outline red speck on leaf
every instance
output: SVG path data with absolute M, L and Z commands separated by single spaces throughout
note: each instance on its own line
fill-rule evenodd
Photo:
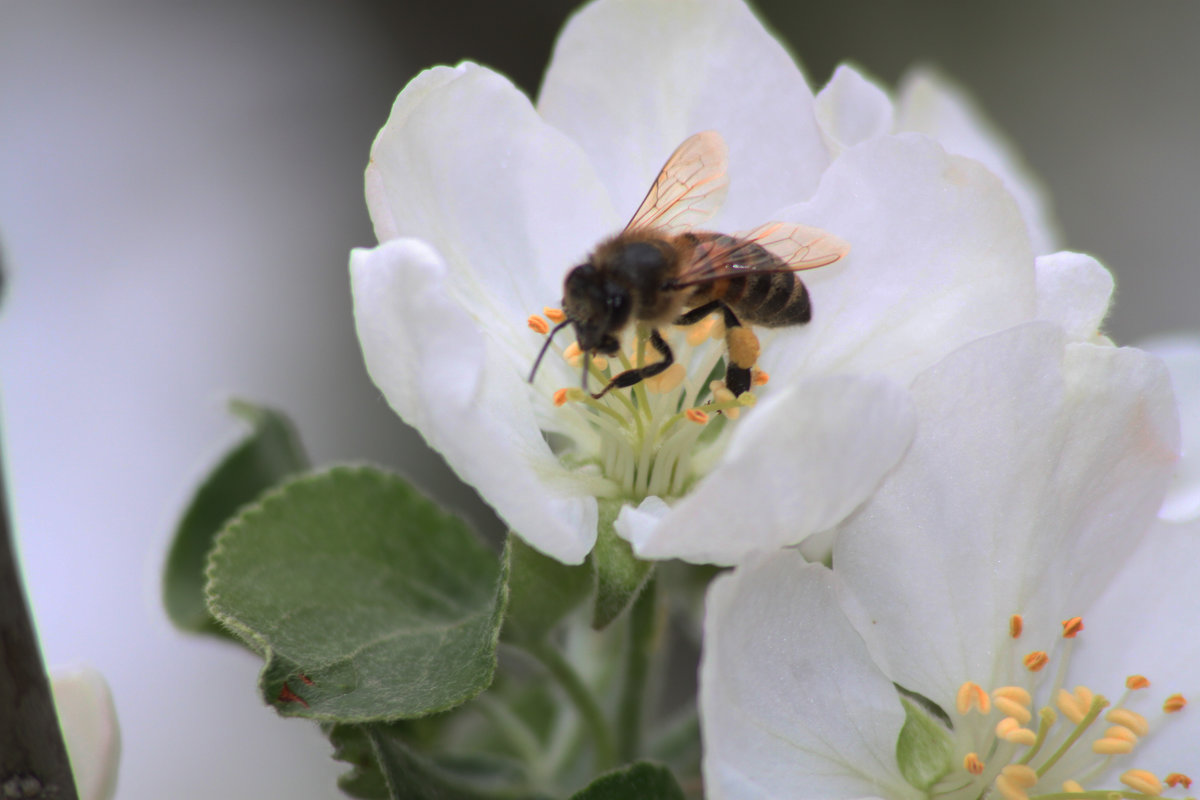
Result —
M 278 702 L 283 703 L 287 703 L 298 702 L 306 708 L 311 707 L 304 699 L 293 692 L 285 681 L 282 687 L 277 698 Z

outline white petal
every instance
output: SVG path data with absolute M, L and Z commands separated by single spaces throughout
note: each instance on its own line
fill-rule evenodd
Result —
M 829 169 L 813 202 L 786 210 L 780 217 L 820 227 L 846 240 L 852 248 L 848 256 L 835 265 L 800 273 L 811 292 L 813 315 L 810 324 L 783 332 L 763 352 L 762 363 L 773 379 L 796 374 L 829 371 L 882 372 L 904 383 L 961 344 L 1034 318 L 1036 306 L 1033 260 L 1023 223 L 1008 193 L 993 175 L 973 161 L 950 155 L 926 137 L 909 134 L 874 139 L 846 151 Z
M 844 64 L 837 67 L 832 77 L 816 97 L 816 113 L 823 130 L 834 151 L 838 152 L 872 138 L 892 132 L 894 110 L 887 92 L 853 67 Z
M 892 683 L 873 664 L 861 640 L 834 601 L 833 576 L 823 566 L 806 564 L 796 552 L 782 550 L 761 561 L 750 563 L 714 580 L 706 605 L 704 647 L 700 675 L 700 705 L 705 757 L 703 765 L 706 793 L 709 798 L 854 798 L 880 795 L 895 799 L 918 796 L 899 774 L 895 758 L 896 741 L 904 722 L 904 712 Z
M 1099 329 L 1108 309 L 1114 286 L 1113 276 L 1093 257 L 1083 254 L 1064 251 L 1049 255 L 1039 256 L 1036 260 L 1038 307 L 1038 318 L 1055 322 L 1065 329 L 1069 340 L 1090 341 L 1099 334 Z
M 978 160 L 999 176 L 1015 197 L 1028 227 L 1035 254 L 1050 253 L 1057 249 L 1058 229 L 1046 199 L 1047 191 L 1016 152 L 1005 135 L 1000 133 L 965 91 L 935 70 L 920 67 L 907 74 L 898 88 L 896 106 L 897 130 L 921 132 L 932 136 L 951 152 Z
M 1174 461 L 1177 427 L 1169 383 L 1161 363 L 1139 350 L 1063 343 L 1062 331 L 1046 323 L 1032 323 L 965 346 L 913 381 L 912 394 L 918 410 L 918 430 L 907 456 L 862 509 L 839 532 L 832 560 L 846 587 L 844 604 L 883 669 L 898 683 L 950 708 L 956 688 L 967 679 L 986 685 L 1008 684 L 1014 658 L 1006 641 L 1009 615 L 1024 614 L 1026 650 L 1050 646 L 1062 620 L 1082 612 L 1104 587 L 1154 518 Z
M 593 497 L 584 497 L 546 443 L 534 417 L 531 390 L 487 330 L 481 329 L 454 300 L 446 286 L 448 269 L 438 253 L 422 241 L 398 238 L 371 250 L 359 249 L 352 252 L 351 273 L 356 325 L 368 371 L 395 411 L 437 449 L 461 478 L 475 487 L 512 529 L 534 547 L 567 563 L 579 563 L 591 548 L 596 537 L 597 507 Z
M 1082 683 L 1115 700 L 1124 693 L 1123 683 L 1127 675 L 1140 674 L 1150 679 L 1151 687 L 1132 693 L 1128 706 L 1154 721 L 1154 733 L 1137 747 L 1136 766 L 1163 775 L 1177 770 L 1197 778 L 1196 742 L 1200 740 L 1200 674 L 1195 667 L 1200 660 L 1200 637 L 1194 635 L 1196 620 L 1200 618 L 1200 592 L 1195 591 L 1200 579 L 1200 524 L 1180 525 L 1159 522 L 1142 540 L 1136 552 L 1122 563 L 1121 571 L 1100 599 L 1084 616 L 1085 629 L 1078 639 L 1069 677 L 1072 683 Z M 1183 693 L 1190 705 L 1177 714 L 1162 715 L 1161 702 L 1173 693 Z
M 582 144 L 609 188 L 618 213 L 631 216 L 669 155 L 688 135 L 711 128 L 722 134 L 730 147 L 730 194 L 714 228 L 731 231 L 751 228 L 767 220 L 774 209 L 809 197 L 829 159 L 814 116 L 812 92 L 789 55 L 740 0 L 600 0 L 584 7 L 569 20 L 558 40 L 537 103 L 543 116 Z
M 606 194 L 581 149 L 560 132 L 541 120 L 526 97 L 502 76 L 470 63 L 455 68 L 439 67 L 421 74 L 397 97 L 390 118 L 373 143 L 366 179 L 368 205 L 381 241 L 397 237 L 416 237 L 431 243 L 444 256 L 454 278 L 451 285 L 486 326 L 508 323 L 520 327 L 529 314 L 560 301 L 564 272 L 585 257 L 589 248 L 617 225 Z
M 99 672 L 89 667 L 78 667 L 73 669 L 53 670 L 51 684 L 60 725 L 74 775 L 80 800 L 106 800 L 114 796 L 120 757 L 120 735 L 115 708 L 107 683 Z
M 878 377 L 839 376 L 808 380 L 774 393 L 739 420 L 728 450 L 715 469 L 696 485 L 657 526 L 641 526 L 632 542 L 636 553 L 643 558 L 676 558 L 699 563 L 733 564 L 758 551 L 767 551 L 799 542 L 808 535 L 832 527 L 859 505 L 905 452 L 913 432 L 914 416 L 908 397 L 897 385 Z
M 1200 337 L 1175 337 L 1158 339 L 1141 343 L 1141 347 L 1153 353 L 1162 359 L 1171 375 L 1180 414 L 1182 445 L 1182 454 L 1171 486 L 1160 513 L 1160 518 L 1173 522 L 1183 522 L 1200 518 Z

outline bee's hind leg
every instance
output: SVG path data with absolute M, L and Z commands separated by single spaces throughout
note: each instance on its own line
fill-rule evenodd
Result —
M 652 364 L 624 371 L 618 374 L 599 392 L 592 395 L 593 399 L 598 399 L 614 388 L 624 388 L 633 386 L 642 381 L 660 374 L 674 363 L 674 358 L 672 350 L 656 329 L 652 329 L 650 335 L 649 342 L 662 356 L 661 360 Z
M 738 318 L 728 306 L 722 304 L 722 308 L 726 330 L 726 345 L 728 354 L 725 379 L 726 386 L 735 396 L 739 396 L 750 389 L 752 382 L 752 370 L 758 359 L 760 347 L 756 334 L 749 328 L 743 326 Z

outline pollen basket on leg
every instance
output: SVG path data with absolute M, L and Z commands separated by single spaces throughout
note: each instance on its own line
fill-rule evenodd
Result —
M 600 496 L 629 498 L 632 502 L 650 496 L 669 498 L 681 496 L 700 476 L 693 469 L 694 455 L 701 449 L 722 447 L 728 436 L 728 420 L 737 419 L 740 410 L 756 402 L 752 392 L 735 395 L 719 379 L 728 356 L 724 324 L 719 314 L 713 313 L 688 326 L 630 324 L 617 338 L 598 346 L 576 325 L 579 340 L 542 341 L 544 362 L 530 380 L 553 407 L 556 450 L 565 463 L 578 466 L 580 474 L 596 478 L 588 486 Z M 557 309 L 547 308 L 529 317 L 529 328 L 542 338 L 574 323 Z
M 1154 775 L 1137 763 L 1144 738 L 1172 736 L 1173 718 L 1187 707 L 1184 696 L 1163 690 L 1157 698 L 1150 695 L 1151 681 L 1142 674 L 1116 678 L 1113 686 L 1068 685 L 1067 680 L 1083 655 L 1075 652 L 1075 643 L 1086 636 L 1082 618 L 1072 617 L 1063 622 L 1061 635 L 1048 640 L 1021 644 L 1021 617 L 1013 616 L 1003 634 L 1009 653 L 1001 655 L 991 679 L 1004 682 L 995 686 L 970 680 L 959 686 L 950 715 L 955 767 L 928 790 L 929 797 L 944 800 L 978 800 L 985 798 L 1028 800 L 1074 796 L 1081 800 L 1146 800 L 1190 783 L 1186 773 L 1194 764 L 1169 765 L 1182 771 Z M 1114 654 L 1092 649 L 1086 653 L 1091 658 L 1110 659 Z M 1046 650 L 1023 651 L 1029 644 L 1047 646 Z

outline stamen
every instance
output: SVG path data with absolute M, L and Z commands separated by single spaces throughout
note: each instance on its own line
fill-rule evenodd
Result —
M 1093 742 L 1092 747 L 1093 752 L 1102 755 L 1114 755 L 1127 754 L 1132 752 L 1135 743 L 1123 739 L 1105 736 Z
M 565 388 L 560 388 L 554 393 L 553 398 L 554 405 L 558 407 L 565 405 L 568 401 L 569 390 Z
M 1062 634 L 1063 638 L 1075 638 L 1084 628 L 1082 617 L 1074 617 L 1062 622 L 1063 633 Z
M 1039 672 L 1048 664 L 1049 660 L 1047 653 L 1044 651 L 1032 651 L 1023 658 L 1023 663 L 1029 672 Z
M 1059 747 L 1037 770 L 1039 775 L 1043 775 L 1055 765 L 1070 749 L 1099 715 L 1100 711 L 1108 705 L 1108 701 L 1102 696 L 1093 696 L 1088 712 L 1077 724 L 1073 731 Z
M 709 420 L 709 415 L 700 409 L 694 408 L 689 408 L 684 413 L 687 419 L 698 424 L 706 424 Z
M 546 320 L 538 315 L 534 314 L 528 317 L 527 323 L 530 328 L 539 334 L 545 335 L 549 332 L 550 327 Z
M 991 709 L 991 699 L 981 686 L 971 681 L 967 681 L 959 687 L 956 697 L 956 708 L 959 714 L 965 715 L 974 707 L 978 708 L 979 712 L 984 715 L 988 714 Z
M 1149 724 L 1145 717 L 1138 713 L 1128 709 L 1120 708 L 1114 708 L 1105 715 L 1105 720 L 1129 729 L 1139 737 L 1146 736 L 1149 731 Z
M 687 328 L 686 339 L 689 345 L 696 347 L 702 344 L 705 340 L 709 338 L 716 321 L 715 317 L 711 315 Z
M 1175 713 L 1180 711 L 1187 705 L 1187 701 L 1182 694 L 1176 693 L 1167 698 L 1163 705 L 1163 711 L 1166 713 Z
M 1119 779 L 1123 783 L 1136 791 L 1155 796 L 1160 795 L 1164 789 L 1162 783 L 1153 773 L 1139 769 L 1131 769 L 1122 774 Z
M 681 363 L 674 363 L 661 373 L 645 380 L 646 387 L 651 392 L 658 394 L 667 394 L 673 391 L 681 385 L 686 376 L 686 369 Z
M 766 385 L 770 379 L 769 375 L 765 371 L 756 369 L 752 373 L 752 385 L 759 386 Z
M 1010 617 L 1009 628 L 1009 633 L 1011 638 L 1016 639 L 1020 637 L 1023 631 L 1023 617 L 1019 614 L 1014 614 Z
M 995 786 L 1007 800 L 1028 800 L 1028 795 L 1025 790 L 1032 788 L 1037 783 L 1038 775 L 1033 769 L 1025 765 L 1010 764 L 1004 767 L 995 782 Z
M 1093 703 L 1093 694 L 1087 687 L 1077 686 L 1073 693 L 1061 688 L 1056 697 L 1056 706 L 1072 723 L 1079 724 L 1087 714 Z
M 713 394 L 713 403 L 721 405 L 728 405 L 733 406 L 722 411 L 727 416 L 731 419 L 737 419 L 740 414 L 740 410 L 736 404 L 736 397 L 732 391 L 728 389 L 723 381 L 714 381 L 710 383 L 710 388 Z
M 998 737 L 1006 741 L 1031 747 L 1036 741 L 1037 737 L 1034 731 L 1022 727 L 1016 718 L 1009 716 L 1000 720 L 995 727 L 995 732 Z
M 963 760 L 963 766 L 964 770 L 973 775 L 981 775 L 984 771 L 986 766 L 984 761 L 974 752 L 968 752 Z
M 578 366 L 579 360 L 582 356 L 582 351 L 577 341 L 573 341 L 563 352 L 562 357 L 573 366 Z
M 1167 775 L 1165 779 L 1166 784 L 1173 788 L 1178 785 L 1182 784 L 1185 789 L 1190 789 L 1192 782 L 1191 778 L 1185 774 L 1181 773 L 1173 772 Z
M 1149 688 L 1151 682 L 1144 676 L 1135 674 L 1127 677 L 1125 684 L 1127 689 L 1134 690 Z
M 566 319 L 565 314 L 561 309 L 550 307 L 544 307 L 543 310 L 544 315 L 551 321 L 555 323 L 559 323 Z
M 1106 730 L 1104 738 L 1120 739 L 1136 745 L 1139 736 L 1131 729 L 1122 725 L 1113 725 Z
M 1028 691 L 1021 687 L 1015 686 L 999 687 L 992 692 L 992 698 L 996 707 L 1007 716 L 1015 718 L 1023 725 L 1028 723 L 1032 717 L 1030 707 L 1032 703 L 1032 698 Z
M 1062 783 L 1062 791 L 1069 793 L 1083 793 L 1085 790 L 1081 784 L 1073 780 L 1067 780 Z

